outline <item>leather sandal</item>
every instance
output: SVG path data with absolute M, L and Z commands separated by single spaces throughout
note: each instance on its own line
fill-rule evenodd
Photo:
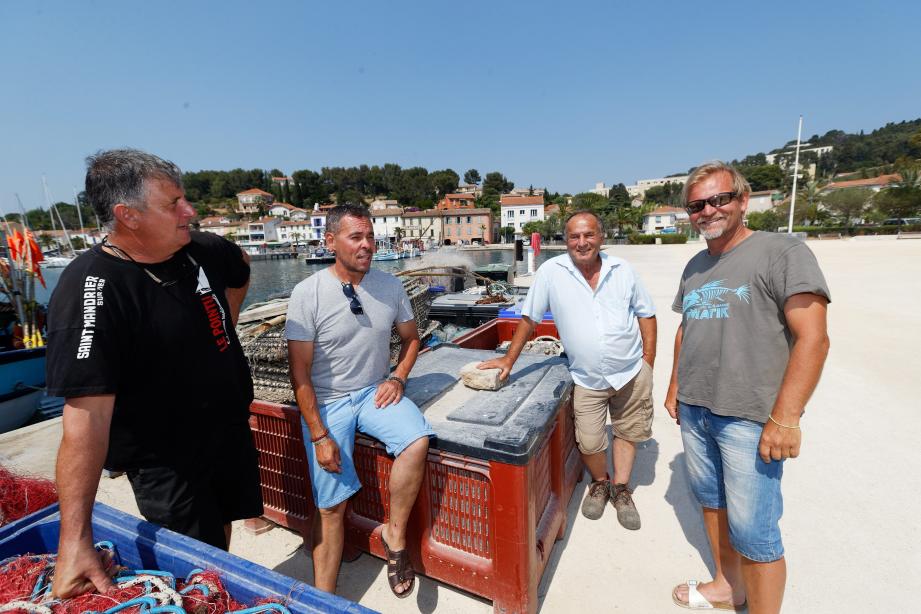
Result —
M 385 539 L 382 530 L 381 535 L 381 539 L 387 558 L 387 573 L 389 585 L 394 595 L 398 598 L 402 599 L 408 597 L 413 592 L 415 585 L 415 573 L 409 558 L 407 549 L 396 551 L 392 551 L 389 547 Z M 396 587 L 406 581 L 410 582 L 409 586 L 401 593 L 396 592 Z

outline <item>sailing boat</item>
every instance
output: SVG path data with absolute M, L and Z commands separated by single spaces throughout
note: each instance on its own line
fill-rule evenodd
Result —
M 47 186 L 46 179 L 42 175 L 42 180 L 45 197 L 50 210 L 50 214 L 53 231 L 55 227 L 55 221 L 54 217 L 56 213 L 68 245 L 70 250 L 70 256 L 60 255 L 49 255 L 43 261 L 44 268 L 63 268 L 69 265 L 76 257 L 76 253 L 71 239 L 58 209 L 54 204 Z

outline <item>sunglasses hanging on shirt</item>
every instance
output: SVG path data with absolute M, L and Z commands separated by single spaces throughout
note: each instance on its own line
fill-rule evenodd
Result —
M 349 299 L 349 306 L 352 313 L 358 315 L 363 314 L 363 308 L 357 296 L 357 294 L 351 282 L 341 282 L 343 294 Z

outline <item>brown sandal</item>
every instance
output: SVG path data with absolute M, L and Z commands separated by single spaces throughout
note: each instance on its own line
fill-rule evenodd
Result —
M 415 584 L 415 574 L 410 561 L 407 550 L 392 551 L 389 547 L 381 531 L 381 539 L 387 558 L 387 572 L 388 580 L 391 590 L 396 597 L 402 599 L 408 597 L 413 592 Z M 396 587 L 406 581 L 410 582 L 409 586 L 401 593 L 396 592 Z

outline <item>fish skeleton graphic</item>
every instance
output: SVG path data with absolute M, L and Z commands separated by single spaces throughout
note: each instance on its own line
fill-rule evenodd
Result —
M 734 289 L 723 286 L 725 280 L 717 280 L 709 282 L 687 294 L 683 300 L 682 309 L 685 313 L 690 308 L 706 306 L 711 306 L 720 303 L 725 303 L 724 295 L 728 294 L 733 294 L 740 300 L 748 304 L 750 297 L 750 289 L 748 284 L 746 284 Z

